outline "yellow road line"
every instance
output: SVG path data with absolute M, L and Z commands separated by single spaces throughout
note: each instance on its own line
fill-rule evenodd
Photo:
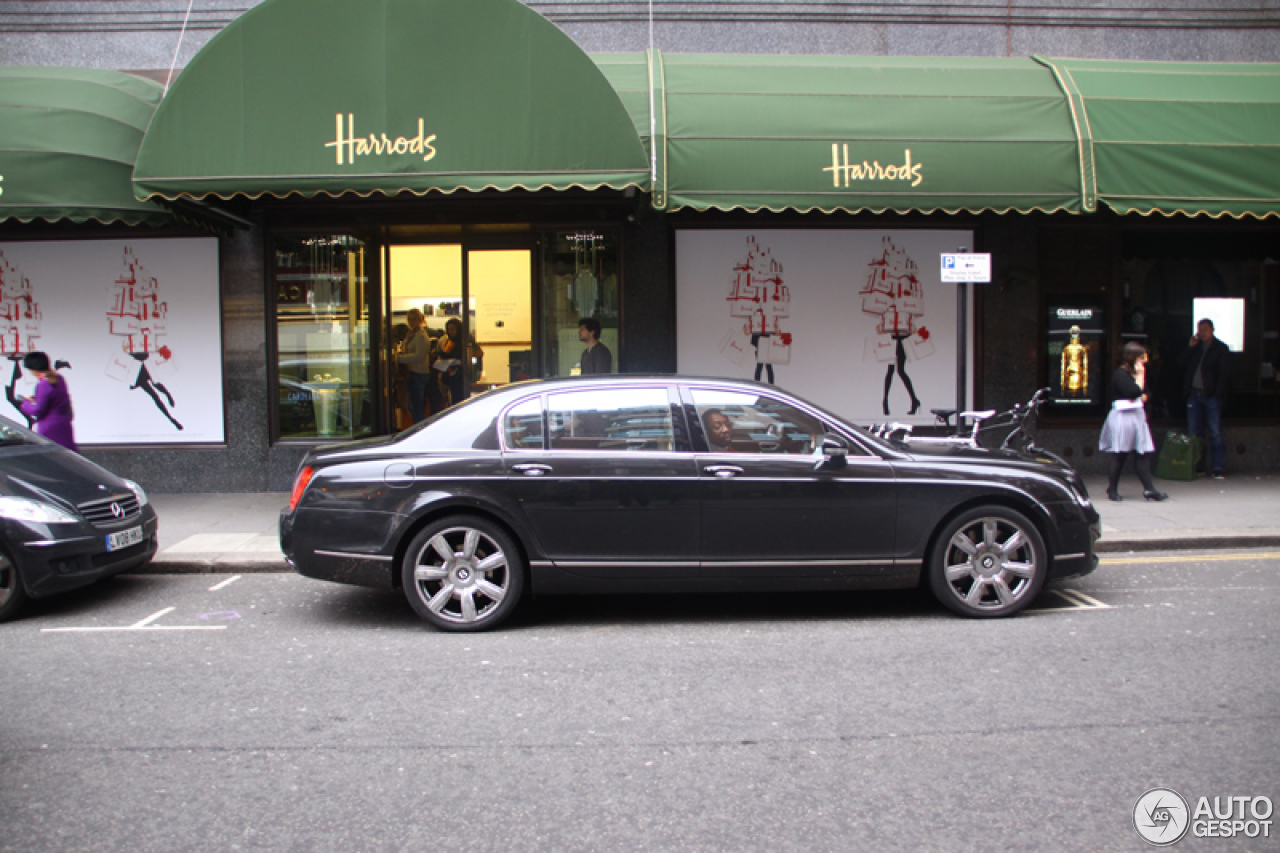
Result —
M 1099 562 L 1104 565 L 1188 562 L 1229 561 L 1247 559 L 1280 559 L 1280 552 L 1248 553 L 1170 556 L 1162 557 L 1102 558 Z

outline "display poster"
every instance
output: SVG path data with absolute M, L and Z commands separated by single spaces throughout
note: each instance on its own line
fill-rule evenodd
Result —
M 1104 382 L 1110 375 L 1104 350 L 1105 342 L 1104 310 L 1099 306 L 1068 299 L 1049 300 L 1047 331 L 1047 385 L 1050 389 L 1050 402 L 1060 406 L 1081 409 L 1100 407 L 1106 402 Z
M 677 233 L 677 362 L 680 373 L 753 379 L 783 387 L 859 424 L 893 421 L 932 425 L 931 409 L 956 406 L 958 286 L 940 282 L 940 255 L 974 243 L 969 230 L 753 230 L 682 230 Z M 972 400 L 972 357 L 969 353 L 967 400 Z
M 1214 336 L 1226 344 L 1231 352 L 1243 352 L 1245 341 L 1245 300 L 1241 298 L 1214 298 L 1194 297 L 1193 302 L 1192 336 L 1196 334 L 1201 319 L 1208 319 L 1214 324 Z
M 0 376 L 6 391 L 0 414 L 25 426 L 28 422 L 13 401 L 34 394 L 35 378 L 22 369 L 22 359 L 30 351 L 44 351 L 66 381 L 72 398 L 77 442 L 84 445 L 224 443 L 225 437 L 217 239 L 208 238 L 57 241 L 53 242 L 0 242 Z

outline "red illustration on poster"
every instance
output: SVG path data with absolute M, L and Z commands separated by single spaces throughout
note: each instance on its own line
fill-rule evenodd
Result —
M 106 370 L 108 376 L 119 381 L 130 382 L 129 390 L 141 390 L 151 398 L 158 409 L 178 431 L 184 429 L 169 410 L 175 406 L 174 398 L 164 383 L 156 381 L 151 371 L 159 372 L 172 359 L 172 350 L 162 341 L 167 335 L 168 304 L 160 299 L 158 280 L 146 274 L 142 264 L 130 246 L 124 249 L 124 271 L 116 278 L 112 288 L 111 303 L 106 313 L 111 335 L 121 338 L 120 351 L 113 356 Z
M 754 377 L 758 382 L 764 374 L 771 385 L 775 383 L 774 364 L 790 364 L 792 335 L 782 329 L 781 320 L 790 317 L 790 290 L 783 282 L 783 267 L 772 255 L 770 249 L 761 245 L 753 235 L 746 237 L 747 251 L 745 259 L 734 265 L 728 298 L 731 317 L 746 319 L 740 335 L 736 329 L 731 329 L 723 336 L 719 348 L 722 354 L 739 367 L 750 355 L 749 347 L 754 350 L 755 370 Z
M 882 410 L 885 415 L 890 415 L 890 394 L 895 374 L 900 379 L 910 397 L 909 415 L 915 415 L 921 405 L 906 369 L 907 360 L 918 360 L 933 354 L 929 330 L 923 325 L 924 309 L 923 291 L 917 273 L 916 265 L 903 250 L 896 247 L 890 236 L 882 238 L 882 252 L 869 263 L 866 281 L 861 291 L 863 312 L 876 318 L 875 336 L 868 338 L 864 359 L 889 363 L 883 386 Z
M 6 386 L 6 398 L 15 411 L 31 426 L 31 418 L 20 410 L 17 385 L 23 375 L 21 366 L 24 355 L 37 349 L 36 341 L 41 335 L 41 309 L 34 297 L 31 281 L 0 252 L 0 354 L 12 361 L 12 369 L 9 381 Z M 59 362 L 60 368 L 68 365 Z

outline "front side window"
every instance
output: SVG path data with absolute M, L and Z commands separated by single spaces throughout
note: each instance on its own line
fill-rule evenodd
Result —
M 665 388 L 639 389 L 584 390 L 549 395 L 547 416 L 550 449 L 573 450 L 629 451 L 672 451 L 676 445 L 671 408 Z
M 274 276 L 277 365 L 277 411 L 280 438 L 352 438 L 372 433 L 375 407 L 370 387 L 370 332 L 365 245 L 351 236 L 335 236 L 276 239 Z
M 826 429 L 822 422 L 805 412 L 783 401 L 751 392 L 737 392 L 706 389 L 692 389 L 691 394 L 706 443 L 712 452 L 734 452 L 801 455 L 815 453 L 821 446 Z

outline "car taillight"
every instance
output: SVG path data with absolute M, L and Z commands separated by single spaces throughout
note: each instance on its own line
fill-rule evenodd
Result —
M 289 506 L 291 510 L 295 510 L 301 498 L 314 474 L 314 469 L 310 466 L 306 466 L 300 470 L 296 478 L 291 492 Z

